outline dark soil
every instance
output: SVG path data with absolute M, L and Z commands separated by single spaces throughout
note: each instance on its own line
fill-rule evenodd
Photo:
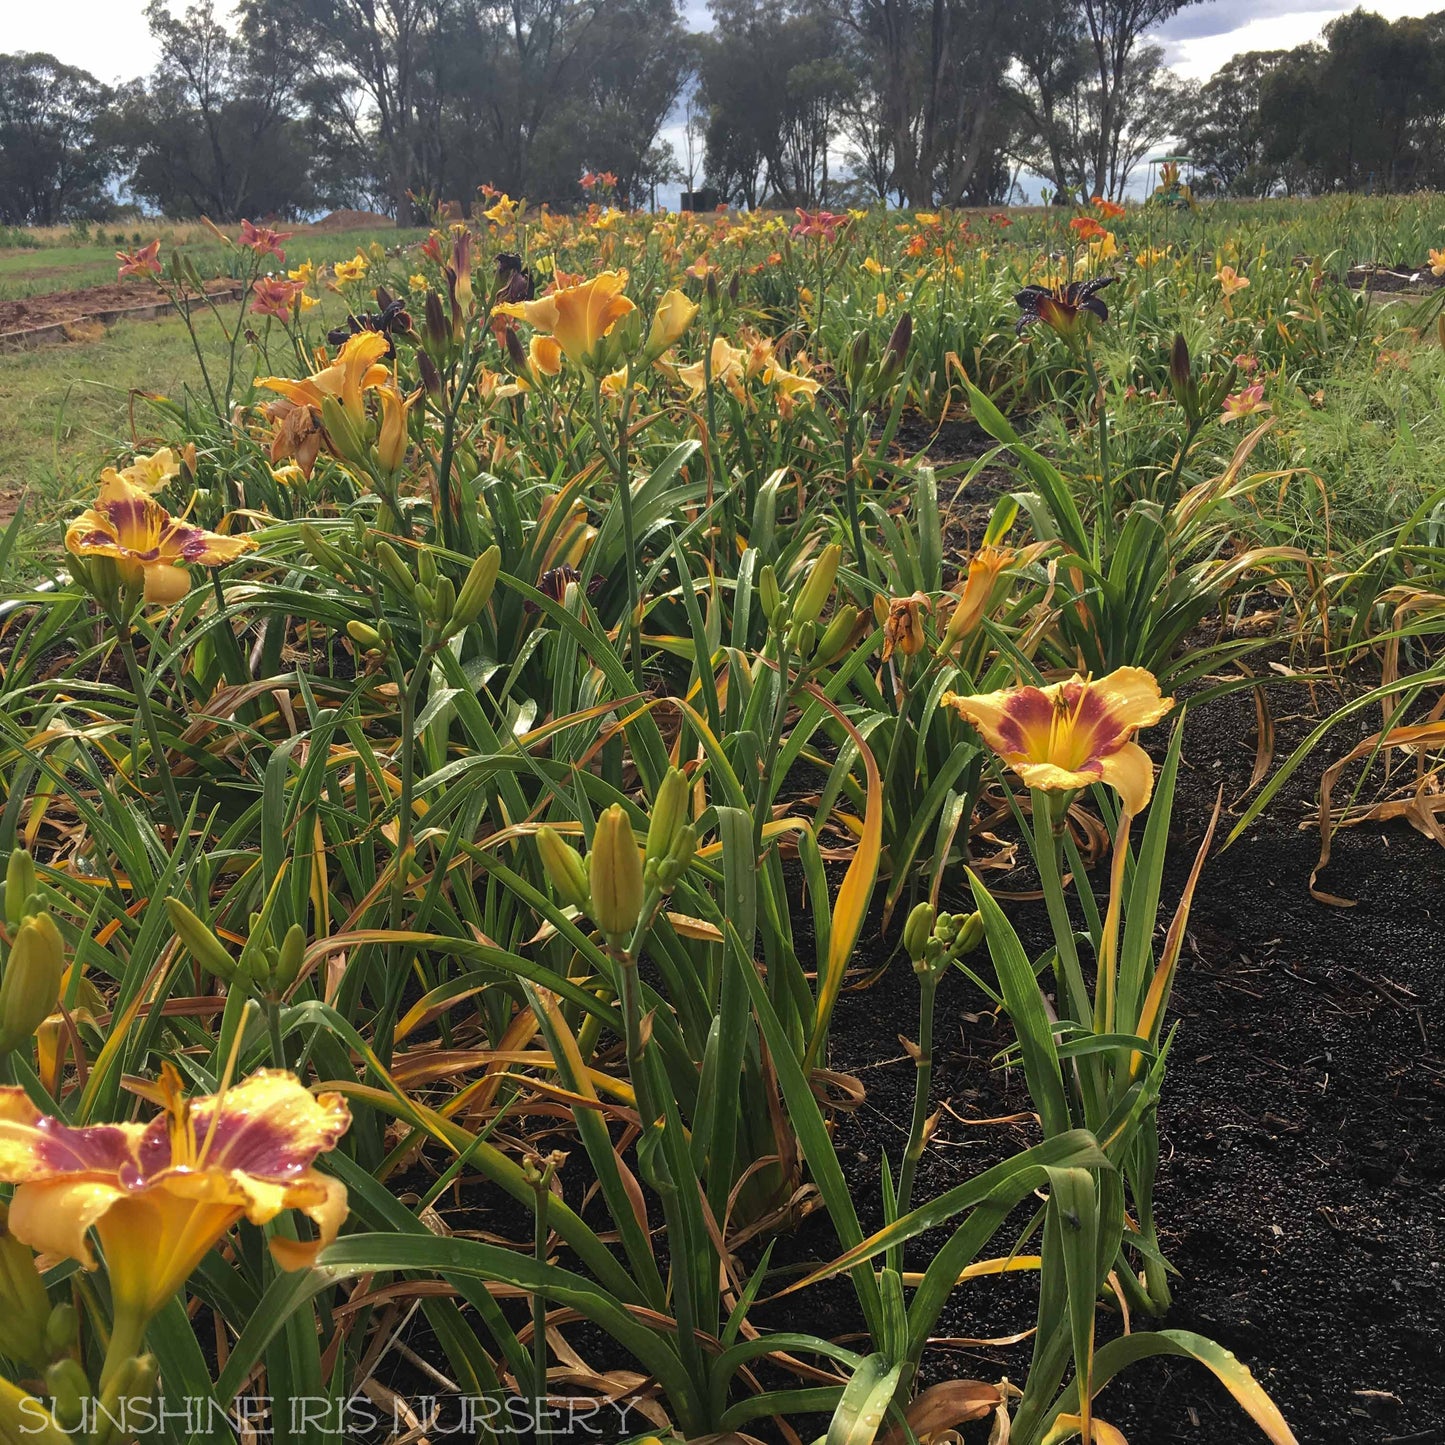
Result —
M 1445 1315 L 1440 1294 L 1445 1264 L 1445 1070 L 1440 1029 L 1439 925 L 1445 909 L 1445 851 L 1400 823 L 1341 832 L 1319 886 L 1359 900 L 1350 910 L 1314 902 L 1306 884 L 1318 853 L 1318 831 L 1298 828 L 1310 807 L 1319 768 L 1308 768 L 1259 825 L 1209 861 L 1198 889 L 1171 1012 L 1180 1025 L 1161 1102 L 1161 1162 L 1157 1194 L 1165 1252 L 1180 1274 L 1166 1326 L 1200 1332 L 1233 1350 L 1272 1396 L 1302 1442 L 1420 1442 L 1445 1440 Z M 990 1062 L 1009 1034 L 978 991 L 957 975 L 940 992 L 934 1108 L 944 1110 L 915 1200 L 953 1186 L 1036 1138 L 1026 1127 L 964 1123 L 1028 1110 L 1022 1077 L 1002 1075 Z M 842 999 L 832 1032 L 831 1067 L 859 1074 L 869 1088 L 865 1107 L 838 1131 L 866 1229 L 876 1224 L 879 1149 L 897 1166 L 906 1131 L 914 1071 L 897 1038 L 916 1035 L 916 984 L 898 960 L 874 988 Z M 1210 1373 L 1186 1361 L 1138 1365 L 1107 1387 L 1098 1410 L 1134 1443 L 1240 1441 L 1261 1437 Z M 1253 704 L 1241 696 L 1214 703 L 1190 719 L 1164 899 L 1171 911 L 1222 783 L 1227 803 L 1245 790 L 1252 767 Z M 941 1335 L 996 1338 L 1028 1326 L 1029 1290 L 986 1279 L 957 1291 L 940 1325 Z M 1023 1376 L 1028 1347 L 934 1351 L 925 1362 L 927 1378 Z M 1044 948 L 1048 930 L 1040 904 L 1005 904 L 1033 954 Z M 804 1304 L 793 1327 L 821 1328 L 849 1306 L 841 1292 L 822 1315 Z M 1308 727 L 1303 718 L 1279 720 L 1279 745 L 1286 750 Z M 925 1236 L 909 1263 L 922 1269 L 936 1244 Z

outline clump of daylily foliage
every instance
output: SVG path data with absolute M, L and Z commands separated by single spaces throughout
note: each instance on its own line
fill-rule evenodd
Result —
M 4 616 L 4 921 L 0 957 L 0 1178 L 11 1190 L 0 1245 L 0 1439 L 146 1439 L 162 1403 L 205 1405 L 203 1432 L 161 1415 L 164 1439 L 240 1439 L 233 1418 L 263 1404 L 276 1439 L 364 1438 L 342 1421 L 359 1400 L 423 1431 L 420 1396 L 525 1405 L 470 1418 L 473 1439 L 538 1439 L 561 1396 L 623 1403 L 617 1437 L 796 1436 L 790 1420 L 830 1411 L 839 1440 L 945 1432 L 977 1420 L 1021 1445 L 1120 1440 L 1097 1394 L 1130 1361 L 1173 1354 L 1205 1365 L 1270 1440 L 1294 1437 L 1240 1360 L 1167 1321 L 1171 1286 L 1154 1195 L 1172 988 L 1198 865 L 1161 936 L 1156 916 L 1185 727 L 1179 702 L 1256 682 L 1245 660 L 1268 636 L 1227 622 L 1263 602 L 1304 638 L 1344 600 L 1367 617 L 1400 601 L 1394 560 L 1321 587 L 1294 435 L 1342 346 L 1427 347 L 1434 315 L 1383 322 L 1314 255 L 1242 225 L 1215 251 L 1177 174 L 1147 204 L 1058 214 L 555 215 L 504 195 L 409 252 L 287 267 L 286 235 L 249 223 L 228 242 L 244 293 L 220 349 L 186 397 L 152 403 L 159 436 L 109 468 L 64 533 L 65 579 Z M 932 1047 L 939 982 L 956 968 L 1010 1020 L 1037 1122 L 1029 1147 L 926 1198 L 919 1171 L 933 1132 Z M 875 1208 L 854 1198 L 830 1126 L 865 1086 L 829 1069 L 829 1027 L 849 982 L 900 952 L 918 981 L 914 1111 Z M 1007 1376 L 920 1387 L 924 1352 L 954 1288 L 1004 1270 L 1037 1275 L 1035 1330 Z M 855 1298 L 853 1338 L 758 1329 L 753 1304 L 841 1276 Z M 1053 927 L 1048 953 L 1031 960 L 989 882 L 1016 857 L 1032 865 Z M 839 1250 L 801 1273 L 752 1248 L 825 1209 Z M 183 299 L 204 286 L 192 263 L 151 244 L 118 259 Z M 978 512 L 953 502 L 987 468 L 1010 479 Z M 972 428 L 961 452 L 937 444 L 963 418 Z

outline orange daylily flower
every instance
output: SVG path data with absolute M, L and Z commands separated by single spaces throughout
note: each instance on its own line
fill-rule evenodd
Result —
M 116 251 L 115 256 L 121 263 L 117 271 L 117 280 L 131 276 L 162 275 L 162 266 L 159 260 L 161 241 L 157 238 L 134 252 Z
M 975 631 L 985 616 L 998 578 L 1016 559 L 1011 549 L 985 545 L 976 552 L 970 561 L 966 580 L 948 621 L 942 644 L 943 651 L 951 651 Z
M 1075 790 L 1101 781 L 1116 790 L 1127 814 L 1138 815 L 1148 803 L 1153 786 L 1153 765 L 1147 753 L 1133 739 L 1140 728 L 1156 724 L 1174 706 L 1173 699 L 1163 698 L 1156 677 L 1143 668 L 1123 667 L 1098 680 L 1077 676 L 1044 687 L 1022 686 L 969 697 L 944 692 L 940 702 L 953 707 L 975 728 L 986 744 L 1031 788 L 1053 791 Z
M 931 601 L 923 592 L 916 592 L 909 597 L 887 599 L 879 596 L 874 611 L 884 611 L 882 622 L 883 638 L 882 661 L 887 662 L 896 651 L 905 656 L 913 656 L 922 650 L 925 640 L 921 614 L 924 609 L 932 610 Z
M 386 385 L 392 373 L 380 360 L 387 354 L 390 343 L 385 334 L 363 330 L 343 343 L 335 361 L 302 380 L 291 380 L 274 376 L 261 379 L 258 384 L 265 389 L 278 392 L 295 406 L 310 406 L 319 412 L 324 396 L 337 396 L 353 421 L 360 425 L 365 422 L 364 391 Z

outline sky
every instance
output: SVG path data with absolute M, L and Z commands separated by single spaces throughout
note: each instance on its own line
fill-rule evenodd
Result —
M 70 0 L 63 4 L 34 3 L 30 0 L 0 0 L 0 11 L 5 12 L 0 42 L 5 51 L 44 50 L 111 83 L 148 72 L 157 57 L 144 20 L 145 0 Z M 1206 78 L 1234 54 L 1249 50 L 1289 48 L 1316 37 L 1329 19 L 1354 7 L 1343 0 L 1206 0 L 1182 10 L 1156 33 L 1170 64 L 1188 78 Z M 1445 0 L 1372 0 L 1366 7 L 1393 19 L 1403 15 L 1424 15 L 1445 7 Z M 698 16 L 702 5 L 689 2 L 688 14 Z

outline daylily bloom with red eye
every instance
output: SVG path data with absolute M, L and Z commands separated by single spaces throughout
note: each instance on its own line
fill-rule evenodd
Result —
M 809 212 L 798 206 L 795 211 L 800 220 L 791 230 L 790 235 L 794 238 L 817 238 L 831 243 L 835 240 L 840 229 L 847 224 L 849 219 L 846 215 L 832 213 L 825 210 Z
M 1055 286 L 1028 285 L 1016 294 L 1014 300 L 1023 312 L 1016 324 L 1016 333 L 1021 335 L 1025 329 L 1037 322 L 1042 322 L 1067 339 L 1076 335 L 1085 313 L 1092 315 L 1101 321 L 1108 320 L 1108 308 L 1097 296 L 1097 292 L 1114 283 L 1116 277 L 1106 276 L 1084 281 L 1075 281 Z
M 159 237 L 133 253 L 119 251 L 115 253 L 117 260 L 121 262 L 117 272 L 117 280 L 130 276 L 157 276 L 162 274 L 162 266 L 159 260 L 159 253 L 161 242 Z
M 231 561 L 258 545 L 252 537 L 218 535 L 172 517 L 160 504 L 109 467 L 103 474 L 96 504 L 71 522 L 65 534 L 65 548 L 79 558 L 101 557 L 112 560 L 125 586 L 143 586 L 146 603 L 170 605 L 184 597 L 191 587 L 188 565 L 219 566 Z
M 256 314 L 268 316 L 283 322 L 290 320 L 302 289 L 298 283 L 274 277 L 265 277 L 256 281 L 253 288 L 253 300 L 251 311 Z
M 970 697 L 944 692 L 940 702 L 953 707 L 972 725 L 986 743 L 1030 788 L 1065 792 L 1101 782 L 1115 789 L 1127 814 L 1136 815 L 1147 805 L 1153 786 L 1153 765 L 1147 753 L 1133 739 L 1139 729 L 1157 723 L 1173 706 L 1173 700 L 1162 697 L 1157 679 L 1144 668 L 1122 667 L 1098 681 L 1075 676 L 1045 687 L 1023 686 Z
M 241 223 L 238 244 L 250 248 L 258 257 L 270 254 L 274 255 L 279 262 L 284 262 L 284 253 L 280 248 L 280 242 L 291 238 L 292 233 L 281 233 L 269 227 L 258 227 L 248 220 L 243 219 Z
M 97 1262 L 87 1235 L 93 1228 L 104 1257 L 115 1315 L 114 1333 L 134 1355 L 141 1343 L 147 1321 L 180 1290 L 207 1253 L 243 1217 L 261 1226 L 288 1209 L 300 1210 L 316 1224 L 319 1238 L 312 1244 L 275 1236 L 269 1241 L 272 1254 L 284 1270 L 304 1269 L 335 1238 L 348 1213 L 346 1187 L 311 1167 L 318 1155 L 334 1148 L 350 1124 L 349 1108 L 338 1094 L 313 1095 L 288 1073 L 263 1070 L 221 1094 L 186 1099 L 176 1070 L 166 1064 L 158 1091 L 165 1110 L 148 1123 L 114 1123 L 75 1128 L 45 1114 L 17 1087 L 0 1088 L 0 1179 L 17 1185 L 7 1223 L 12 1235 L 42 1254 L 75 1260 L 92 1270 Z
M 1269 413 L 1272 409 L 1269 403 L 1263 400 L 1264 389 L 1262 384 L 1258 383 L 1227 397 L 1223 404 L 1221 419 L 1227 421 L 1240 419 L 1252 415 Z
M 590 369 L 602 340 L 609 335 L 616 323 L 635 309 L 633 302 L 621 292 L 627 281 L 627 271 L 607 271 L 579 285 L 562 287 L 536 300 L 498 305 L 492 314 L 522 320 L 536 329 L 554 337 L 570 361 Z

